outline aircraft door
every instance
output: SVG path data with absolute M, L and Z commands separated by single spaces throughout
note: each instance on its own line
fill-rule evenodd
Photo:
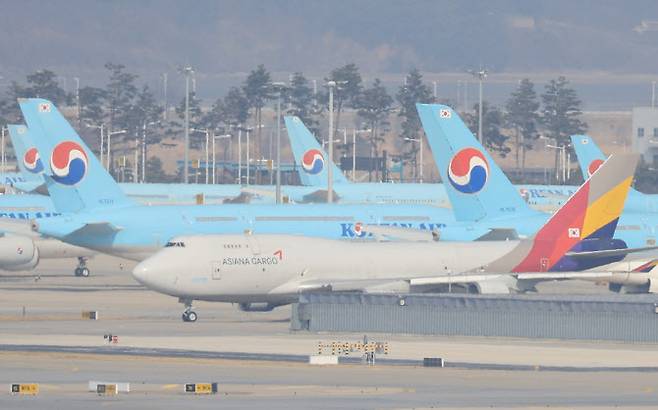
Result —
M 252 254 L 255 255 L 259 255 L 261 252 L 259 244 L 257 238 L 256 238 L 252 235 L 247 235 L 247 241 Z
M 222 272 L 222 262 L 220 261 L 212 261 L 211 264 L 211 276 L 212 280 L 221 280 Z

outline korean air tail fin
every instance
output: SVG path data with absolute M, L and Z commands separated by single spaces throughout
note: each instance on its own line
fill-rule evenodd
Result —
M 130 205 L 134 203 L 126 197 L 114 180 L 102 166 L 93 153 L 82 140 L 52 102 L 37 98 L 19 99 L 20 107 L 32 136 L 37 150 L 42 158 L 47 187 L 56 209 L 61 212 L 69 212 L 88 211 L 94 209 Z
M 529 207 L 490 155 L 476 139 L 455 111 L 448 106 L 439 104 L 417 104 L 416 106 L 434 158 L 451 203 L 456 219 L 460 221 L 480 221 L 493 218 L 533 215 L 537 213 Z
M 532 238 L 522 241 L 519 247 L 498 262 L 505 262 L 496 268 L 514 272 L 530 272 L 579 270 L 585 267 L 576 255 L 584 257 L 602 250 L 626 248 L 626 244 L 621 241 L 612 239 L 625 203 L 639 158 L 638 154 L 623 154 L 612 156 L 600 167 L 538 231 Z M 604 264 L 600 259 L 597 263 L 590 260 L 588 268 Z M 604 263 L 612 263 L 615 259 Z
M 26 180 L 31 181 L 45 182 L 42 175 L 44 168 L 43 161 L 33 143 L 30 130 L 24 125 L 9 124 L 8 127 L 9 136 L 13 146 L 16 158 L 18 168 Z
M 607 157 L 593 139 L 587 135 L 571 135 L 571 143 L 576 154 L 580 169 L 584 180 L 590 177 L 603 163 Z M 646 195 L 631 187 L 630 191 L 632 195 L 644 196 Z
M 326 187 L 328 179 L 327 174 L 328 167 L 333 167 L 333 179 L 335 184 L 339 184 L 350 183 L 338 166 L 334 163 L 329 163 L 329 158 L 327 154 L 310 131 L 298 117 L 294 116 L 285 116 L 284 119 L 292 150 L 296 166 L 300 169 L 298 172 L 302 185 L 320 187 Z
M 571 135 L 571 142 L 577 157 L 583 178 L 586 180 L 596 171 L 607 158 L 594 141 L 593 139 L 586 135 Z

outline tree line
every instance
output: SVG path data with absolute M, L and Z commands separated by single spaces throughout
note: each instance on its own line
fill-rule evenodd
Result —
M 67 93 L 59 84 L 56 73 L 47 69 L 28 74 L 24 83 L 12 82 L 0 102 L 0 123 L 21 121 L 16 99 L 22 97 L 44 97 L 61 107 L 67 107 L 74 124 L 89 141 L 98 142 L 96 129 L 103 123 L 106 135 L 112 135 L 121 130 L 112 140 L 128 149 L 141 150 L 162 142 L 165 137 L 182 138 L 185 98 L 175 105 L 173 119 L 163 115 L 165 107 L 148 85 L 140 85 L 138 76 L 129 72 L 123 64 L 106 63 L 107 81 L 104 87 L 84 86 L 77 93 Z M 393 157 L 411 166 L 412 178 L 417 178 L 419 145 L 422 128 L 414 104 L 440 102 L 454 106 L 448 98 L 436 102 L 432 90 L 418 69 L 412 69 L 407 73 L 403 84 L 392 94 L 378 77 L 366 85 L 358 68 L 354 63 L 332 69 L 324 79 L 324 83 L 334 81 L 337 85 L 334 91 L 334 140 L 338 137 L 345 111 L 350 110 L 355 114 L 369 147 L 368 156 L 380 157 L 384 142 L 391 138 L 399 138 L 395 145 L 401 149 Z M 212 130 L 232 134 L 239 129 L 251 129 L 253 137 L 252 158 L 263 158 L 263 109 L 272 106 L 281 97 L 284 114 L 298 116 L 320 140 L 329 137 L 319 129 L 320 120 L 326 118 L 328 109 L 328 89 L 322 85 L 315 91 L 311 81 L 300 72 L 293 73 L 284 87 L 273 81 L 271 74 L 264 65 L 259 65 L 249 73 L 241 84 L 231 87 L 225 95 L 209 102 L 202 102 L 192 90 L 189 95 L 189 110 L 190 128 L 197 130 Z M 502 107 L 483 102 L 483 145 L 502 156 L 514 155 L 517 168 L 525 169 L 527 152 L 535 148 L 541 135 L 557 146 L 568 146 L 570 135 L 584 132 L 588 126 L 581 120 L 581 101 L 565 77 L 559 77 L 548 82 L 539 96 L 531 79 L 522 79 Z M 160 159 L 148 157 L 147 169 L 151 181 L 165 180 Z M 478 128 L 478 103 L 461 115 L 474 134 Z M 202 132 L 190 132 L 191 148 L 203 148 L 205 137 Z M 355 148 L 348 144 L 337 144 L 337 149 L 347 156 Z M 393 135 L 391 120 L 394 115 L 399 119 L 400 131 Z M 554 162 L 557 168 L 558 158 L 556 149 Z

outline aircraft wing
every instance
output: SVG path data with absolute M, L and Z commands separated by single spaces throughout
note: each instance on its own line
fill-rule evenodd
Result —
M 114 224 L 106 222 L 94 222 L 92 223 L 86 223 L 81 227 L 71 232 L 69 235 L 75 234 L 94 235 L 105 235 L 110 234 L 121 231 L 123 228 Z
M 13 188 L 19 191 L 26 193 L 37 193 L 45 195 L 48 195 L 44 180 L 39 181 L 32 181 L 16 182 L 12 184 Z

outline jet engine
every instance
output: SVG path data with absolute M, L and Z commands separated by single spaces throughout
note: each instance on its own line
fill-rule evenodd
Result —
M 23 236 L 5 235 L 0 238 L 0 269 L 12 271 L 27 270 L 31 270 L 38 264 L 39 258 L 39 254 L 38 249 L 30 238 Z

